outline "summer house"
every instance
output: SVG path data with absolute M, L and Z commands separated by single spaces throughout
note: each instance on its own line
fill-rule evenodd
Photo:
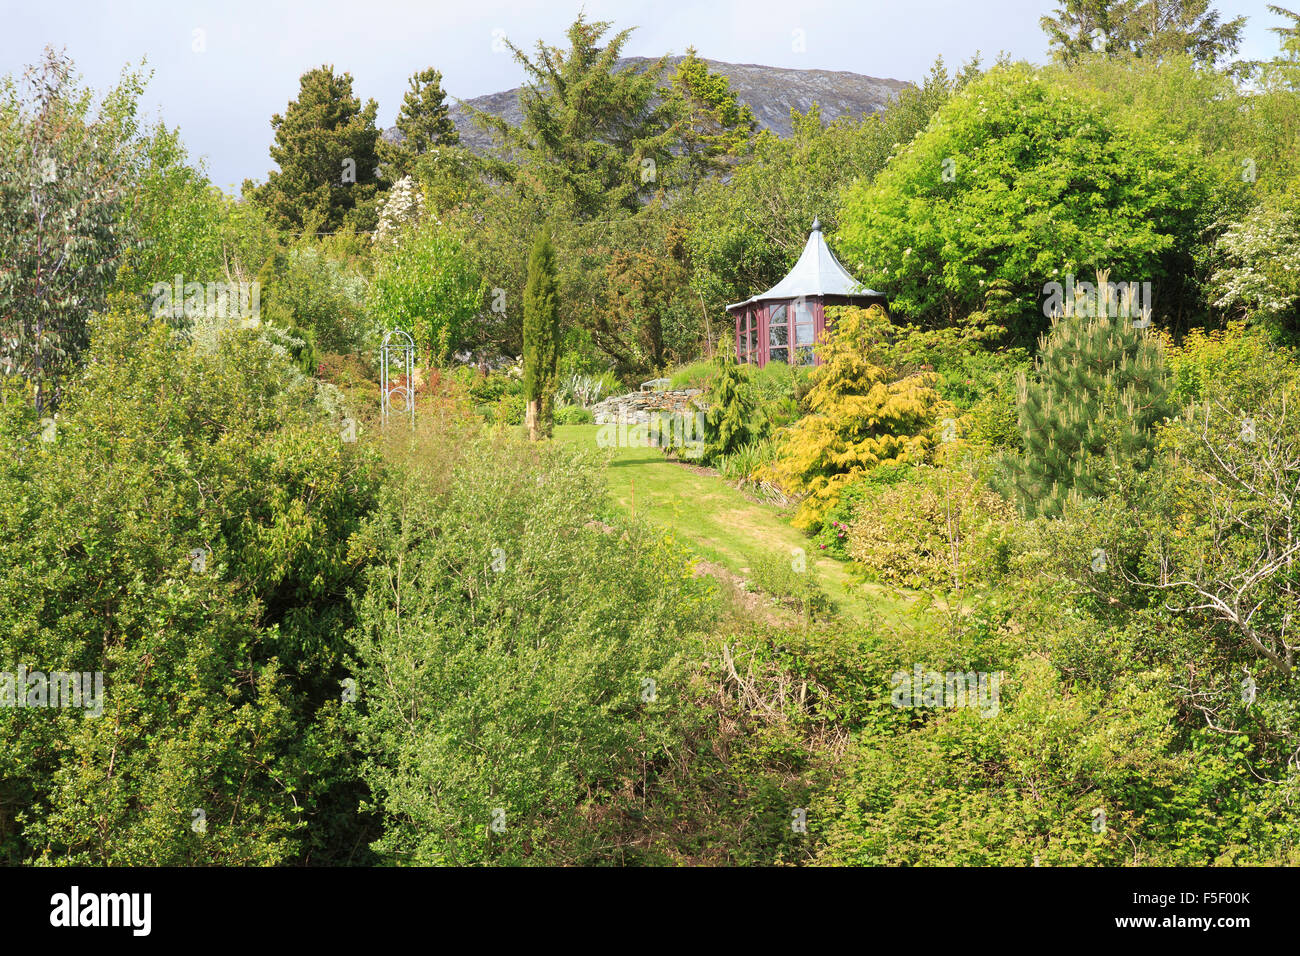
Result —
M 768 291 L 744 301 L 726 306 L 734 317 L 736 353 L 739 359 L 763 367 L 770 361 L 810 365 L 819 364 L 812 347 L 825 333 L 825 306 L 886 304 L 881 294 L 866 288 L 849 274 L 830 251 L 822 234 L 819 219 L 814 219 L 809 237 L 800 258 L 788 275 Z

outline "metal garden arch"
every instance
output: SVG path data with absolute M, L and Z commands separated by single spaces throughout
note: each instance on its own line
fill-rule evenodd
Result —
M 397 413 L 408 416 L 412 429 L 414 425 L 414 392 L 413 369 L 414 344 L 412 337 L 403 330 L 392 330 L 385 335 L 381 345 L 381 424 L 386 426 L 394 412 L 393 398 L 399 399 Z M 401 384 L 394 384 L 390 372 L 395 358 L 400 365 Z

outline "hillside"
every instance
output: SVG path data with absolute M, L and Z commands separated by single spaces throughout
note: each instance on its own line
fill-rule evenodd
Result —
M 760 126 L 784 137 L 791 132 L 791 109 L 806 112 L 815 103 L 820 105 L 823 114 L 829 121 L 842 115 L 859 116 L 877 112 L 911 83 L 844 71 L 790 69 L 752 64 L 735 64 L 705 59 L 711 70 L 727 75 L 739 100 L 752 108 Z M 470 98 L 456 103 L 450 111 L 464 143 L 475 152 L 485 152 L 491 145 L 491 136 L 475 123 L 465 105 L 502 117 L 514 125 L 522 119 L 519 102 L 520 86 L 509 90 Z M 649 64 L 651 59 L 643 57 L 628 57 L 618 60 L 620 66 Z M 682 57 L 669 57 L 666 73 L 670 73 Z M 396 127 L 390 127 L 384 135 L 391 139 L 397 136 Z

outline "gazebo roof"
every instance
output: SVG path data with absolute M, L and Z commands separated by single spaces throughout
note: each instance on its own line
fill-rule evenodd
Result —
M 879 296 L 879 293 L 865 287 L 848 273 L 829 249 L 822 234 L 819 219 L 815 218 L 807 242 L 799 259 L 788 275 L 766 292 L 726 307 L 730 310 L 755 302 L 772 299 L 795 299 L 801 297 L 841 296 L 850 297 Z

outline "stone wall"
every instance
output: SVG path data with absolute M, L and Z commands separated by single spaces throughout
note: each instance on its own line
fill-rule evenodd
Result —
M 701 389 L 636 392 L 608 398 L 591 407 L 596 424 L 649 424 L 654 413 L 691 414 L 698 410 L 692 400 L 703 394 Z

